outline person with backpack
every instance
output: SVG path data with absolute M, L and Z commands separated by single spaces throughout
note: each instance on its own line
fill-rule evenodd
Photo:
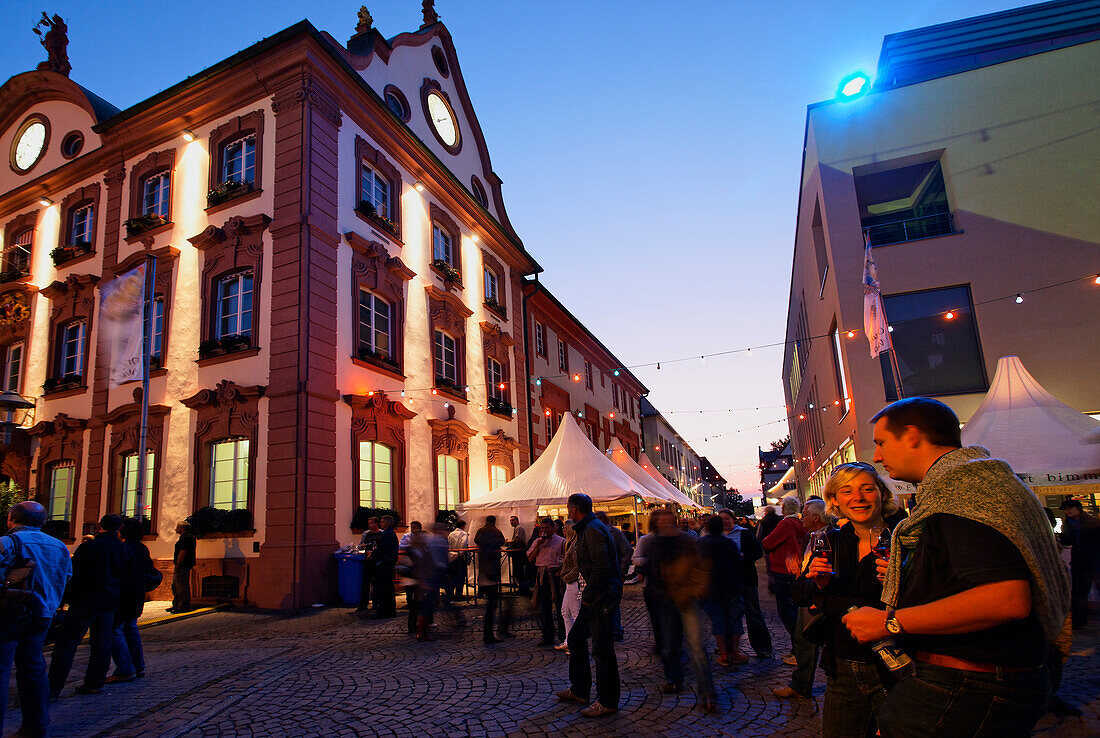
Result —
M 143 529 L 141 522 L 134 518 L 126 518 L 121 526 L 121 538 L 133 555 L 133 562 L 121 584 L 119 609 L 116 614 L 112 645 L 112 656 L 116 669 L 113 675 L 107 678 L 107 683 L 128 682 L 145 675 L 145 665 L 141 640 L 137 625 L 137 621 L 143 611 L 147 593 L 156 589 L 162 582 L 163 574 L 155 567 L 147 547 L 142 543 Z
M 43 647 L 48 629 L 72 573 L 71 557 L 67 548 L 61 541 L 40 531 L 47 518 L 45 507 L 35 501 L 24 501 L 11 506 L 8 515 L 9 532 L 0 538 L 0 569 L 4 584 L 0 600 L 0 735 L 4 734 L 4 722 L 11 668 L 15 665 L 22 716 L 21 734 L 46 735 L 50 697 Z M 15 582 L 28 568 L 32 571 L 22 582 Z M 31 593 L 31 597 L 14 594 L 17 590 Z

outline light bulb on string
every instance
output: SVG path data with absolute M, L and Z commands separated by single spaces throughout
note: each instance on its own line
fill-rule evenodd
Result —
M 619 369 L 615 369 L 613 373 L 613 375 L 617 377 L 620 376 L 620 371 Z
M 1098 273 L 1095 278 L 1094 280 L 1094 284 L 1100 285 L 1100 273 Z
M 954 319 L 955 315 L 954 312 L 949 310 L 945 315 L 945 319 L 950 320 Z
M 400 393 L 401 398 L 406 396 L 406 392 L 407 391 L 403 390 Z
M 851 339 L 855 337 L 855 333 L 852 329 L 847 332 L 847 336 L 850 340 Z
M 656 365 L 656 369 L 659 370 L 661 369 L 660 363 L 659 361 Z
M 1015 300 L 1015 301 L 1018 305 L 1024 301 L 1022 295 L 1023 294 L 1017 294 Z

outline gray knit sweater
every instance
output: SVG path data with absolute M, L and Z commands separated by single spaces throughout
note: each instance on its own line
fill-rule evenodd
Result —
M 1030 581 L 1033 609 L 1049 639 L 1056 640 L 1066 620 L 1070 598 L 1070 581 L 1067 569 L 1060 558 L 1052 529 L 1036 495 L 1016 477 L 1006 462 L 991 458 L 987 449 L 979 446 L 968 446 L 951 451 L 934 463 L 917 488 L 915 513 L 898 525 L 893 534 L 893 546 L 883 591 L 883 602 L 896 606 L 904 574 L 900 565 L 906 551 L 915 548 L 926 520 L 935 514 L 951 514 L 987 525 L 1006 537 L 1020 552 L 1031 574 Z

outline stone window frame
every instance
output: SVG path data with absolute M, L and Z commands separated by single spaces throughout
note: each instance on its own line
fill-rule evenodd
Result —
M 164 300 L 164 309 L 162 323 L 161 352 L 161 365 L 151 367 L 151 376 L 158 376 L 167 372 L 165 368 L 170 335 L 168 328 L 171 318 L 174 293 L 172 287 L 175 265 L 179 255 L 179 249 L 171 246 L 167 246 L 158 249 L 140 252 L 133 254 L 107 271 L 111 275 L 117 277 L 131 270 L 151 256 L 157 260 L 154 278 L 153 293 L 154 300 L 159 297 Z
M 482 436 L 486 443 L 487 473 L 490 489 L 492 485 L 492 468 L 497 465 L 506 469 L 508 473 L 508 481 L 514 480 L 516 476 L 515 470 L 514 451 L 520 448 L 519 443 L 505 434 L 504 429 L 498 429 L 494 434 Z
M 142 207 L 144 184 L 151 177 L 167 171 L 170 177 L 167 222 L 159 227 L 144 231 L 139 235 L 128 237 L 127 240 L 147 237 L 168 228 L 172 223 L 172 202 L 175 192 L 174 172 L 176 149 L 173 148 L 151 153 L 131 167 L 129 179 L 129 219 L 135 218 L 143 214 Z
M 86 390 L 90 383 L 89 375 L 94 365 L 91 353 L 96 300 L 95 287 L 101 278 L 97 275 L 72 274 L 63 281 L 56 281 L 41 291 L 42 295 L 52 301 L 53 307 L 49 320 L 47 356 L 48 360 L 47 378 L 60 380 L 60 348 L 58 339 L 62 328 L 82 319 L 85 323 L 85 330 L 83 352 L 83 370 L 79 387 L 47 392 L 43 394 L 53 394 L 66 391 L 79 392 Z
M 189 239 L 190 243 L 203 252 L 203 263 L 201 275 L 201 305 L 200 346 L 216 340 L 217 300 L 217 285 L 227 277 L 248 271 L 252 271 L 252 321 L 249 346 L 241 346 L 227 356 L 234 357 L 255 355 L 259 350 L 260 309 L 263 283 L 263 236 L 272 219 L 263 213 L 250 216 L 233 216 L 226 220 L 221 227 L 210 225 L 200 234 Z M 209 362 L 218 363 L 227 357 L 223 356 L 204 358 L 199 356 L 200 367 Z
M 408 102 L 407 98 L 399 88 L 392 84 L 387 84 L 384 89 L 382 96 L 387 105 L 387 108 L 393 112 L 396 117 L 406 123 L 410 122 L 412 109 Z M 393 95 L 400 104 L 403 114 L 398 115 L 388 103 L 388 97 Z
M 418 415 L 401 402 L 389 399 L 384 391 L 375 391 L 365 396 L 346 394 L 342 399 L 350 406 L 352 414 L 350 428 L 353 477 L 352 482 L 352 508 L 349 512 L 349 520 L 359 505 L 358 488 L 361 472 L 359 465 L 359 442 L 376 442 L 391 448 L 391 483 L 392 505 L 404 520 L 406 515 L 407 497 L 405 482 L 408 443 L 406 429 L 407 422 Z
M 403 189 L 403 180 L 400 172 L 381 151 L 374 147 L 363 136 L 355 135 L 355 164 L 353 172 L 352 192 L 354 196 L 353 210 L 360 219 L 373 225 L 377 225 L 375 221 L 359 209 L 361 198 L 361 182 L 360 178 L 362 163 L 367 163 L 386 178 L 390 186 L 390 214 L 381 214 L 396 226 L 396 233 L 391 233 L 385 226 L 379 229 L 386 236 L 400 243 L 402 218 L 401 205 Z
M 433 485 L 437 510 L 442 509 L 439 485 L 439 456 L 449 456 L 457 459 L 459 463 L 459 474 L 460 486 L 458 503 L 466 502 L 469 498 L 469 439 L 478 433 L 460 420 L 455 419 L 455 406 L 450 404 L 447 408 L 448 419 L 428 419 L 432 434 Z
M 511 354 L 516 342 L 509 333 L 503 330 L 495 323 L 487 321 L 481 321 L 480 326 L 482 335 L 483 353 L 486 358 L 484 372 L 488 396 L 488 359 L 493 358 L 502 365 L 504 381 L 506 387 L 502 394 L 504 401 L 511 405 L 513 395 L 512 388 L 516 385 L 512 373 L 513 363 Z
M 454 293 L 443 291 L 430 285 L 425 287 L 427 293 L 430 347 L 432 362 L 433 387 L 439 392 L 447 395 L 461 402 L 467 401 L 466 392 L 462 389 L 467 383 L 466 358 L 467 354 L 466 321 L 473 313 Z M 435 334 L 437 330 L 451 335 L 456 340 L 456 360 L 458 380 L 454 389 L 439 385 L 436 381 L 434 365 L 435 361 Z
M 102 421 L 111 427 L 109 452 L 107 456 L 108 470 L 107 509 L 109 513 L 119 513 L 121 508 L 121 464 L 126 455 L 137 453 L 140 439 L 141 409 L 141 390 L 135 390 L 133 402 L 119 407 L 104 416 Z M 164 450 L 164 435 L 165 420 L 172 409 L 167 405 L 150 405 L 146 444 L 146 450 L 154 452 L 154 463 L 152 489 L 148 491 L 150 530 L 155 534 L 157 527 L 157 513 L 159 506 Z
M 496 256 L 486 249 L 481 249 L 483 270 L 490 270 L 496 278 L 497 284 L 497 303 L 500 308 L 500 313 L 491 308 L 489 309 L 502 318 L 506 318 L 508 301 L 507 279 L 508 275 L 506 269 L 502 263 Z M 483 301 L 487 303 L 483 285 L 482 295 Z
M 20 389 L 25 389 L 28 359 L 27 349 L 30 345 L 32 324 L 31 318 L 34 298 L 37 288 L 25 283 L 13 283 L 0 292 L 0 351 L 6 351 L 8 347 L 21 342 L 24 348 L 19 384 Z
M 29 281 L 34 264 L 35 238 L 37 231 L 38 211 L 31 211 L 19 215 L 7 222 L 4 228 L 4 253 L 0 270 L 6 270 L 7 264 L 7 252 L 11 247 L 16 237 L 27 231 L 31 231 L 31 238 L 27 261 L 26 274 L 18 279 Z
M 192 396 L 181 400 L 182 404 L 195 412 L 194 449 L 192 456 L 194 485 L 192 499 L 192 511 L 210 505 L 210 463 L 213 444 L 226 439 L 243 438 L 249 440 L 249 472 L 247 484 L 247 508 L 254 517 L 256 513 L 256 482 L 259 472 L 256 461 L 258 453 L 259 401 L 265 394 L 266 387 L 260 385 L 242 386 L 228 380 L 221 380 L 214 389 L 203 389 Z
M 405 324 L 407 283 L 416 275 L 396 256 L 391 256 L 383 244 L 369 240 L 354 232 L 344 233 L 346 240 L 352 249 L 352 302 L 354 313 L 352 333 L 352 360 L 365 362 L 403 379 Z M 390 342 L 393 365 L 379 358 L 361 356 L 359 352 L 360 341 L 358 311 L 360 289 L 370 291 L 386 300 L 390 306 L 391 335 Z
M 548 360 L 547 343 L 546 339 L 547 331 L 547 325 L 533 318 L 534 328 L 533 330 L 535 354 L 540 357 Z M 542 346 L 541 350 L 539 349 L 540 339 L 540 333 Z
M 488 211 L 489 205 L 489 200 L 484 186 L 476 174 L 471 176 L 471 193 L 482 208 Z
M 458 272 L 459 278 L 458 286 L 461 286 L 463 269 L 462 256 L 462 234 L 457 222 L 441 207 L 432 202 L 429 205 L 430 225 L 428 236 L 428 252 L 431 256 L 431 269 L 438 275 L 444 278 L 445 283 L 449 289 L 455 286 L 453 282 L 446 279 L 446 275 L 434 265 L 435 258 L 434 253 L 434 230 L 437 226 L 451 237 L 452 245 L 452 253 L 454 261 L 450 266 Z
M 87 419 L 73 418 L 64 413 L 59 413 L 50 421 L 41 421 L 27 431 L 31 437 L 38 438 L 39 442 L 36 464 L 36 485 L 34 499 L 48 508 L 49 504 L 48 476 L 47 472 L 52 465 L 60 462 L 71 461 L 74 465 L 73 491 L 70 507 L 69 534 L 65 541 L 74 542 L 77 537 L 74 524 L 80 513 L 80 485 L 83 470 L 82 466 L 84 439 L 84 432 L 88 424 Z
M 253 191 L 260 191 L 263 171 L 263 150 L 264 114 L 262 108 L 232 118 L 213 130 L 209 136 L 208 150 L 210 157 L 208 176 L 209 191 L 224 183 L 221 177 L 224 161 L 224 155 L 226 146 L 248 135 L 255 135 L 255 174 L 252 186 Z
M 91 205 L 93 209 L 92 216 L 92 225 L 90 235 L 90 253 L 94 254 L 97 243 L 98 229 L 97 224 L 102 214 L 100 207 L 101 195 L 101 182 L 95 182 L 75 190 L 62 199 L 60 210 L 62 230 L 59 239 L 59 246 L 76 246 L 72 242 L 73 220 L 76 212 L 84 206 Z

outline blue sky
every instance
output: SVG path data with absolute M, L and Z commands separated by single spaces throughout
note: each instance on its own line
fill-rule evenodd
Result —
M 663 363 L 634 370 L 651 391 L 650 398 L 690 443 L 746 494 L 759 491 L 755 448 L 787 433 L 783 418 L 780 347 L 679 363 L 670 360 L 783 340 L 806 105 L 834 96 L 840 79 L 853 70 L 874 71 L 883 35 L 1029 4 L 1010 0 L 916 0 L 906 3 L 854 0 L 838 3 L 799 1 L 662 2 L 438 0 L 435 6 L 453 38 L 513 224 L 529 250 L 546 269 L 541 280 L 627 365 Z M 237 2 L 54 1 L 48 10 L 66 18 L 73 79 L 123 109 L 304 18 L 343 42 L 353 33 L 359 3 Z M 25 71 L 46 57 L 31 29 L 44 7 L 41 2 L 6 1 L 0 41 L 0 79 Z M 377 28 L 389 37 L 420 26 L 420 0 L 368 1 Z

